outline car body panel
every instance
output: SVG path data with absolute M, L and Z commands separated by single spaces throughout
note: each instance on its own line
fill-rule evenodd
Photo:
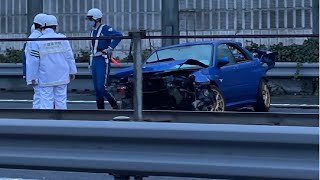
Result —
M 194 59 L 172 60 L 161 62 L 156 62 L 149 64 L 143 64 L 142 71 L 143 74 L 171 71 L 179 71 L 179 69 L 175 69 L 174 67 L 186 64 L 197 64 L 197 69 L 190 75 L 193 75 L 196 83 L 214 83 L 221 91 L 226 103 L 226 108 L 229 108 L 237 106 L 255 104 L 261 78 L 265 78 L 267 70 L 274 64 L 274 60 L 269 61 L 267 57 L 264 63 L 268 63 L 268 67 L 263 66 L 261 60 L 266 57 L 255 58 L 250 51 L 240 46 L 238 42 L 226 40 L 216 40 L 214 41 L 208 41 L 189 43 L 174 45 L 161 48 L 156 51 L 159 51 L 179 47 L 209 44 L 213 46 L 213 49 L 209 66 L 202 63 Z M 230 64 L 220 67 L 217 66 L 219 58 L 217 57 L 220 45 L 234 48 L 235 52 L 239 52 L 239 59 L 245 57 L 245 61 L 237 62 L 234 64 Z M 118 70 L 114 75 L 118 79 L 124 78 L 133 75 L 133 67 Z M 233 54 L 229 58 L 231 58 L 238 57 L 238 54 Z M 263 52 L 261 56 L 265 55 L 267 52 Z M 228 53 L 228 49 L 223 49 Z

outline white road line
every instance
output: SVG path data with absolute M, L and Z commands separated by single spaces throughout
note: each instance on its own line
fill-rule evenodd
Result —
M 271 104 L 272 107 L 276 107 L 283 108 L 288 107 L 305 108 L 319 108 L 320 106 L 320 105 L 314 104 Z M 0 103 L 10 102 L 15 103 L 32 103 L 32 100 L 24 100 L 6 99 L 0 99 Z M 96 103 L 96 101 L 90 101 L 72 100 L 68 100 L 67 103 L 75 104 L 88 103 Z M 105 101 L 105 103 L 108 103 L 108 101 Z M 117 102 L 120 103 L 120 101 Z
M 302 107 L 313 108 L 319 108 L 320 106 L 318 105 L 303 104 L 271 104 L 272 107 L 281 107 L 279 108 L 284 107 L 296 107 L 300 108 L 298 107 L 304 108 Z

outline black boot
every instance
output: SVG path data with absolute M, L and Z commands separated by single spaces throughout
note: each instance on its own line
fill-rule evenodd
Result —
M 104 99 L 98 99 L 100 100 L 96 100 L 97 108 L 100 109 L 105 109 Z
M 108 101 L 112 108 L 115 109 L 119 109 L 118 105 L 115 99 L 113 98 L 109 98 Z

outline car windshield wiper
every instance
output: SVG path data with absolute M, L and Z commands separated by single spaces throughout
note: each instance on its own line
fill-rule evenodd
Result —
M 174 61 L 176 59 L 172 58 L 167 58 L 163 59 L 160 59 L 156 61 L 148 62 L 145 63 L 148 64 L 160 62 L 170 61 Z

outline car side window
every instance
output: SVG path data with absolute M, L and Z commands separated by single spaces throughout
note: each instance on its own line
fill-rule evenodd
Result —
M 231 51 L 236 63 L 240 63 L 246 61 L 250 61 L 250 57 L 249 59 L 238 47 L 232 45 L 228 45 L 228 46 L 230 50 Z
M 228 45 L 226 44 L 220 44 L 219 46 L 218 44 L 216 56 L 216 60 L 218 60 L 222 58 L 227 57 L 229 61 L 229 64 L 226 65 L 229 65 L 236 64 L 236 61 L 231 51 L 230 50 Z

